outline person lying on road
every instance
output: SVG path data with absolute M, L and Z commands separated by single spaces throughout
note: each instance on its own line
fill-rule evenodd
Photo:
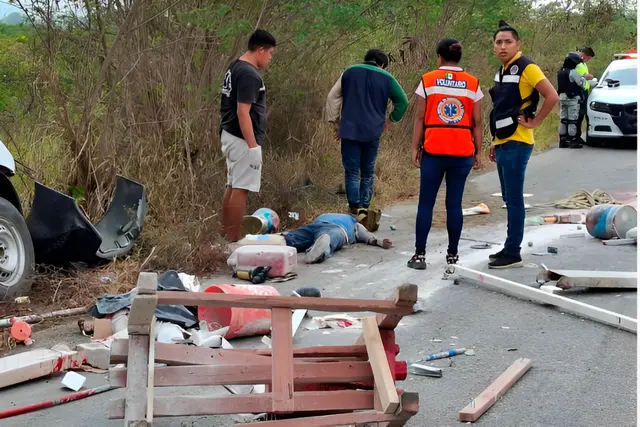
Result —
M 292 231 L 283 233 L 287 246 L 294 247 L 300 252 L 306 252 L 305 263 L 319 263 L 332 256 L 334 252 L 348 244 L 361 243 L 378 246 L 387 249 L 391 248 L 393 242 L 389 239 L 379 240 L 350 214 L 328 213 L 319 216 L 313 223 Z

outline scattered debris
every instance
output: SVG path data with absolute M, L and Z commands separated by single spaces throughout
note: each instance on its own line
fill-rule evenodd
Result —
M 0 389 L 5 387 L 67 370 L 73 368 L 80 368 L 86 361 L 86 355 L 81 352 L 72 351 L 66 346 L 61 345 L 48 349 L 37 349 L 5 357 L 0 359 Z
M 10 335 L 16 342 L 23 343 L 28 346 L 33 344 L 32 335 L 32 330 L 30 326 L 27 322 L 16 320 L 16 317 L 9 320 L 12 324 L 10 331 Z
M 467 351 L 464 347 L 460 349 L 451 349 L 451 350 L 433 354 L 428 355 L 424 360 L 424 361 L 428 361 L 445 358 L 452 357 L 466 352 Z
M 613 239 L 611 240 L 606 240 L 601 243 L 606 246 L 624 246 L 637 245 L 637 239 Z
M 468 356 L 475 356 L 476 354 L 474 350 L 473 349 L 469 349 L 465 351 L 464 354 Z
M 486 389 L 468 405 L 459 412 L 459 420 L 465 422 L 475 422 L 517 382 L 532 366 L 532 361 L 529 359 L 522 358 L 517 360 Z
M 552 255 L 549 253 L 535 252 L 531 254 L 534 256 L 543 256 Z
M 507 351 L 510 352 L 516 351 L 519 349 L 515 348 L 508 348 Z
M 492 245 L 488 243 L 482 243 L 480 244 L 475 244 L 470 247 L 473 249 L 481 249 L 479 250 L 486 249 L 491 249 L 492 247 Z
M 536 279 L 537 283 L 541 285 L 548 282 L 557 281 L 557 287 L 562 289 L 579 288 L 616 288 L 637 289 L 638 276 L 637 272 L 596 271 L 574 270 L 551 270 L 542 264 L 542 270 L 538 275 Z
M 344 272 L 346 270 L 336 269 L 333 269 L 329 270 L 325 270 L 321 272 L 324 274 L 335 274 Z
M 28 304 L 30 303 L 30 299 L 29 296 L 22 296 L 15 298 L 14 302 L 17 304 Z
M 558 253 L 558 249 L 555 247 L 550 246 L 547 248 L 547 252 L 552 254 L 556 254 Z
M 0 419 L 9 418 L 15 416 L 20 415 L 55 406 L 78 400 L 111 390 L 111 386 L 107 384 L 96 388 L 86 390 L 61 397 L 38 403 L 15 408 L 8 409 L 0 412 Z
M 65 374 L 62 380 L 62 386 L 63 386 L 77 392 L 81 389 L 84 384 L 87 378 L 75 372 L 69 372 Z
M 391 225 L 390 228 L 390 230 L 395 231 L 397 230 L 397 227 L 395 225 Z
M 531 241 L 528 242 L 528 247 L 533 247 L 533 242 Z
M 474 239 L 470 238 L 462 237 L 459 239 L 462 240 L 480 243 L 484 243 L 492 245 L 501 245 L 501 243 L 497 243 L 488 241 Z M 411 255 L 413 255 L 412 253 Z
M 459 339 L 457 336 L 452 336 L 449 338 L 453 339 L 457 339 L 455 340 Z
M 551 294 L 529 286 L 458 265 L 451 265 L 446 268 L 452 269 L 457 277 L 456 280 L 463 278 L 481 283 L 498 289 L 510 295 L 535 301 L 544 304 L 553 305 L 560 308 L 571 311 L 581 316 L 595 320 L 630 332 L 637 333 L 637 319 L 591 305 L 559 295 Z
M 581 214 L 571 214 L 567 215 L 557 215 L 541 216 L 529 217 L 525 218 L 525 226 L 538 226 L 548 224 L 580 224 L 585 222 L 584 216 Z
M 297 221 L 300 219 L 299 213 L 297 212 L 288 212 L 288 216 L 289 218 L 294 220 Z
M 437 343 L 441 343 L 443 341 L 440 339 L 432 339 L 431 342 Z
M 356 265 L 356 267 L 357 269 L 369 267 L 368 266 L 367 264 L 360 264 Z
M 624 239 L 629 231 L 637 227 L 637 212 L 635 208 L 629 205 L 622 205 L 604 204 L 590 208 L 586 216 L 586 225 L 588 233 L 595 238 L 606 240 L 617 238 Z
M 585 237 L 585 234 L 583 233 L 569 233 L 571 234 L 566 234 L 560 235 L 560 238 L 581 238 Z
M 410 372 L 416 375 L 440 378 L 442 377 L 442 369 L 416 363 L 410 364 Z
M 511 328 L 508 326 L 501 326 L 501 328 L 505 330 L 509 330 Z
M 361 328 L 362 326 L 361 320 L 345 314 L 328 315 L 321 317 L 313 317 L 306 327 L 307 330 L 313 330 L 331 328 L 331 329 L 354 328 Z
M 46 319 L 58 317 L 62 317 L 73 316 L 87 313 L 88 307 L 82 307 L 78 308 L 63 310 L 61 310 L 48 313 L 17 317 L 6 319 L 0 320 L 0 328 L 6 328 L 12 326 L 11 319 L 15 319 L 17 321 L 22 321 L 31 324 L 40 322 Z
M 303 287 L 305 288 L 300 288 L 295 291 L 300 297 L 321 297 L 321 293 L 319 289 L 314 287 Z
M 524 204 L 525 210 L 530 209 L 533 207 L 529 204 L 525 204 L 525 206 Z M 504 204 L 500 207 L 503 209 L 507 209 L 507 205 L 505 204 Z
M 490 214 L 490 210 L 488 206 L 483 203 L 481 203 L 476 206 L 471 208 L 469 208 L 463 209 L 463 216 L 467 216 L 483 214 Z
M 523 198 L 528 198 L 533 196 L 533 194 L 527 193 L 523 193 Z M 490 196 L 497 197 L 502 197 L 502 193 L 500 192 L 496 193 L 494 193 Z

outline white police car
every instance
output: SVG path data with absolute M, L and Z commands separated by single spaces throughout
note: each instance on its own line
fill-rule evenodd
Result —
M 613 144 L 625 140 L 634 140 L 637 135 L 637 54 L 617 54 L 604 72 L 599 82 L 592 90 L 587 102 L 587 120 L 588 128 L 586 141 L 587 145 Z

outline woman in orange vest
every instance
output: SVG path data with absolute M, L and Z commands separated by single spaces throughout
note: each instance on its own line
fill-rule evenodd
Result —
M 416 224 L 416 253 L 408 262 L 408 267 L 422 270 L 426 269 L 425 255 L 427 238 L 432 222 L 433 209 L 442 180 L 446 179 L 446 197 L 447 227 L 449 242 L 446 259 L 448 264 L 455 264 L 458 260 L 458 245 L 463 225 L 462 198 L 466 180 L 472 168 L 480 168 L 480 155 L 482 143 L 483 131 L 480 101 L 483 97 L 478 78 L 466 72 L 458 66 L 462 56 L 462 46 L 456 39 L 445 39 L 439 43 L 436 50 L 439 68 L 424 75 L 415 93 L 419 96 L 412 141 L 412 158 L 415 166 L 420 168 L 420 191 Z

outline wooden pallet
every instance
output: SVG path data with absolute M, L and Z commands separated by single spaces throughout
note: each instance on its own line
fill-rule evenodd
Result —
M 235 295 L 204 293 L 157 291 L 157 277 L 156 273 L 141 273 L 138 279 L 137 292 L 132 304 L 128 322 L 129 339 L 114 341 L 111 348 L 112 363 L 126 363 L 128 367 L 110 369 L 110 383 L 115 387 L 126 387 L 125 397 L 109 401 L 109 419 L 124 419 L 126 427 L 152 426 L 153 417 L 170 417 L 257 413 L 266 413 L 278 420 L 246 424 L 253 426 L 287 426 L 324 427 L 371 423 L 396 427 L 403 426 L 419 409 L 418 394 L 397 390 L 394 381 L 406 379 L 407 363 L 395 360 L 400 349 L 395 342 L 395 328 L 404 315 L 410 314 L 417 299 L 417 285 L 404 285 L 396 289 L 391 298 L 383 301 L 347 299 Z M 272 349 L 254 350 L 227 350 L 158 343 L 153 341 L 156 305 L 177 304 L 189 306 L 216 306 L 270 309 L 272 320 Z M 292 348 L 292 308 L 334 312 L 375 312 L 377 316 L 363 319 L 363 334 L 355 345 L 305 348 Z M 154 397 L 154 387 L 266 384 L 270 386 L 265 394 L 244 394 L 222 397 L 192 396 Z M 169 366 L 155 368 L 155 363 L 163 363 Z

